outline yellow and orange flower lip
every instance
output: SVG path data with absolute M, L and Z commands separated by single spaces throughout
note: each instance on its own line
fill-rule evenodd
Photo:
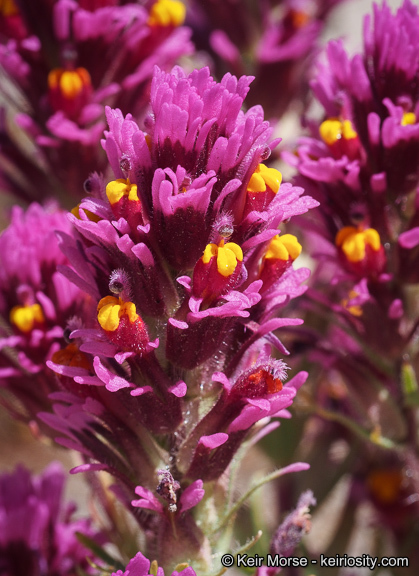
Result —
M 220 274 L 225 277 L 231 276 L 234 272 L 237 266 L 237 263 L 243 261 L 243 253 L 240 246 L 232 242 L 224 244 L 224 240 L 222 240 L 218 245 L 212 243 L 207 245 L 202 256 L 202 260 L 204 264 L 208 264 L 213 257 L 216 257 L 217 261 L 217 269 Z
M 186 8 L 184 4 L 178 0 L 158 0 L 151 6 L 148 22 L 149 26 L 158 26 L 165 27 L 170 26 L 177 27 L 182 25 L 185 19 L 186 13 Z
M 270 190 L 276 194 L 279 190 L 282 180 L 282 174 L 277 170 L 273 168 L 269 168 L 263 164 L 259 164 L 255 171 L 252 175 L 249 182 L 247 189 L 248 192 L 265 192 L 268 186 Z
M 63 97 L 71 100 L 77 97 L 86 87 L 91 88 L 91 78 L 89 73 L 84 67 L 80 67 L 74 70 L 67 70 L 60 68 L 58 68 L 51 70 L 48 76 L 48 85 L 51 90 L 59 90 Z
M 109 201 L 111 205 L 118 203 L 123 197 L 127 197 L 131 201 L 139 201 L 138 194 L 137 185 L 130 182 L 129 179 L 118 179 L 108 183 L 106 187 L 106 194 Z
M 265 255 L 265 259 L 283 260 L 286 261 L 290 259 L 293 261 L 299 256 L 302 250 L 302 247 L 295 236 L 290 234 L 286 234 L 282 235 L 276 235 L 271 241 L 268 247 L 268 249 Z
M 330 118 L 321 123 L 319 129 L 319 133 L 321 138 L 327 145 L 332 146 L 340 139 L 349 140 L 357 138 L 357 133 L 354 129 L 351 120 L 342 120 L 338 118 Z
M 45 320 L 44 315 L 41 306 L 37 303 L 31 305 L 17 306 L 13 307 L 10 312 L 10 320 L 11 324 L 15 325 L 20 331 L 27 333 L 33 329 L 37 323 L 42 324 Z
M 99 323 L 104 330 L 111 332 L 116 331 L 119 326 L 121 317 L 126 315 L 129 319 L 130 323 L 134 323 L 139 317 L 136 311 L 135 303 L 129 302 L 124 302 L 119 298 L 112 296 L 107 296 L 101 299 L 98 305 L 98 319 Z
M 335 243 L 338 248 L 341 248 L 347 259 L 351 262 L 359 262 L 365 259 L 366 252 L 366 246 L 370 246 L 375 252 L 379 251 L 381 246 L 380 236 L 376 230 L 372 228 L 361 230 L 352 226 L 348 226 L 340 229 L 336 236 Z

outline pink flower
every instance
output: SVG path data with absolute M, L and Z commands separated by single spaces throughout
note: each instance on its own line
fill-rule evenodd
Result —
M 141 552 L 138 552 L 134 558 L 130 560 L 126 568 L 126 572 L 119 571 L 112 573 L 112 576 L 149 576 L 150 562 Z M 195 572 L 192 568 L 188 567 L 179 572 L 177 571 L 172 572 L 170 576 L 196 576 Z M 158 567 L 156 575 L 159 576 L 164 576 L 164 572 L 162 568 Z

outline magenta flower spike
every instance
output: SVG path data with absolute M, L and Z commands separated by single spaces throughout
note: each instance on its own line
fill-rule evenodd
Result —
M 302 248 L 295 236 L 281 232 L 282 223 L 318 205 L 300 189 L 283 182 L 280 171 L 268 165 L 271 152 L 278 143 L 260 105 L 241 110 L 253 77 L 226 75 L 217 83 L 206 67 L 189 73 L 177 66 L 169 73 L 155 65 L 151 82 L 149 108 L 141 123 L 117 108 L 106 107 L 108 127 L 101 142 L 110 166 L 104 173 L 85 174 L 86 196 L 66 217 L 54 207 L 33 205 L 26 211 L 15 209 L 10 227 L 0 236 L 0 248 L 5 257 L 0 274 L 0 310 L 5 321 L 1 343 L 0 370 L 1 384 L 21 408 L 18 414 L 62 446 L 80 453 L 81 460 L 70 472 L 114 480 L 108 496 L 101 480 L 93 481 L 103 506 L 113 523 L 110 500 L 118 498 L 136 521 L 122 557 L 125 564 L 141 541 L 141 551 L 126 566 L 125 575 L 192 576 L 221 570 L 212 531 L 222 537 L 229 522 L 223 515 L 234 514 L 236 494 L 226 495 L 224 484 L 247 447 L 277 427 L 276 420 L 292 416 L 288 410 L 308 374 L 302 371 L 287 379 L 290 369 L 282 358 L 289 353 L 280 338 L 282 331 L 299 327 L 302 321 L 283 312 L 287 303 L 304 292 L 309 270 L 292 267 Z M 103 20 L 102 39 L 113 31 L 106 28 L 106 18 L 146 11 L 138 5 L 102 6 L 58 0 L 52 27 L 61 38 L 94 38 L 94 24 Z M 76 68 L 68 78 L 62 70 L 53 73 L 50 103 L 71 122 L 77 122 L 77 106 L 87 107 L 96 80 Z M 159 6 L 150 12 L 148 27 L 180 9 L 178 0 L 159 0 Z M 69 106 L 61 89 L 67 82 L 81 88 Z M 295 463 L 277 474 L 306 471 L 306 464 Z M 131 31 L 141 24 L 134 18 Z
M 35 1 L 28 3 L 9 0 L 0 7 L 0 68 L 5 76 L 3 80 L 6 98 L 1 101 L 7 121 L 1 122 L 2 142 L 2 155 L 7 161 L 5 172 L 5 189 L 26 201 L 59 197 L 64 204 L 82 198 L 85 175 L 94 170 L 104 170 L 107 162 L 99 144 L 105 125 L 104 106 L 111 104 L 141 117 L 145 112 L 154 64 L 169 69 L 179 57 L 192 51 L 189 29 L 183 26 L 186 9 L 181 0 L 157 0 L 141 4 L 122 0 L 92 1 L 58 0 L 54 2 Z M 25 149 L 22 132 L 31 140 L 32 153 Z M 16 87 L 19 91 L 19 99 L 15 95 Z
M 418 74 L 417 52 L 419 16 L 417 7 L 406 0 L 394 15 L 385 2 L 381 8 L 375 4 L 373 18 L 366 16 L 364 27 L 364 52 L 349 58 L 341 41 L 332 41 L 327 48 L 327 64 L 319 64 L 319 73 L 312 83 L 313 92 L 324 109 L 324 119 L 320 124 L 310 123 L 311 136 L 300 140 L 297 156 L 286 156 L 298 170 L 296 181 L 323 205 L 328 204 L 330 209 L 318 211 L 315 234 L 323 236 L 334 247 L 323 245 L 324 261 L 332 255 L 338 266 L 340 277 L 353 280 L 353 285 L 366 277 L 371 293 L 372 283 L 384 283 L 389 291 L 391 261 L 397 258 L 398 268 L 392 272 L 410 282 L 417 278 L 413 248 L 417 221 L 415 191 L 419 181 L 419 152 L 418 95 L 414 80 Z M 393 302 L 400 300 L 400 294 L 388 295 L 387 309 L 393 317 L 396 312 L 389 310 Z M 400 233 L 400 243 L 389 250 Z M 408 214 L 401 206 L 410 201 Z M 388 202 L 393 203 L 394 211 L 388 208 Z M 396 48 L 388 50 L 389 43 Z M 404 224 L 397 224 L 401 217 Z
M 7 395 L 5 401 L 14 414 L 27 421 L 34 419 L 40 410 L 51 409 L 47 394 L 63 388 L 45 364 L 65 345 L 65 332 L 68 324 L 74 316 L 85 310 L 85 299 L 78 288 L 56 271 L 57 266 L 69 263 L 59 248 L 56 233 L 71 233 L 71 227 L 65 212 L 53 204 L 43 207 L 33 202 L 26 212 L 17 206 L 13 208 L 10 226 L 0 235 L 0 249 L 2 264 L 0 271 L 0 312 L 2 319 L 2 326 L 0 330 L 0 384 L 15 400 L 9 403 Z M 87 365 L 87 360 L 73 346 L 73 365 Z
M 372 522 L 381 538 L 394 539 L 397 548 L 406 542 L 417 521 L 417 507 L 404 505 L 416 501 L 417 488 L 410 481 L 417 467 L 417 424 L 410 426 L 411 418 L 416 419 L 418 402 L 417 387 L 419 309 L 417 302 L 418 267 L 419 103 L 418 81 L 419 13 L 416 3 L 404 0 L 395 12 L 385 3 L 373 5 L 373 14 L 365 17 L 363 32 L 364 46 L 360 53 L 349 56 L 342 41 L 330 41 L 312 84 L 313 93 L 323 109 L 320 119 L 305 121 L 310 134 L 299 140 L 295 152 L 286 156 L 298 172 L 294 181 L 321 204 L 304 222 L 305 239 L 314 259 L 314 272 L 304 305 L 309 310 L 310 326 L 295 348 L 310 347 L 308 356 L 318 367 L 321 375 L 313 387 L 313 408 L 326 415 L 311 441 L 318 451 L 326 453 L 335 441 L 352 444 L 354 436 L 363 439 L 352 470 L 351 490 L 347 502 L 348 510 L 368 501 L 374 511 Z M 349 522 L 337 532 L 353 530 L 353 524 Z
M 152 572 L 177 569 L 172 574 L 193 574 L 192 568 L 176 569 L 177 564 L 189 563 L 196 569 L 207 571 L 213 565 L 202 511 L 212 500 L 212 488 L 207 494 L 207 485 L 219 482 L 243 443 L 271 431 L 271 419 L 290 416 L 288 409 L 308 374 L 301 372 L 286 382 L 288 365 L 269 356 L 273 348 L 286 355 L 287 350 L 273 331 L 302 323 L 299 319 L 282 317 L 280 310 L 290 299 L 303 293 L 308 271 L 292 267 L 302 248 L 294 236 L 279 233 L 280 223 L 317 205 L 302 190 L 282 183 L 281 173 L 265 164 L 278 140 L 271 141 L 271 128 L 260 106 L 241 111 L 252 78 L 227 75 L 217 84 L 206 67 L 188 74 L 178 66 L 169 74 L 156 66 L 151 86 L 150 107 L 142 128 L 131 116 L 107 107 L 108 129 L 102 142 L 114 175 L 113 179 L 92 174 L 86 185 L 91 192 L 69 216 L 75 234 L 59 233 L 61 248 L 71 264 L 58 267 L 61 273 L 92 300 L 92 316 L 70 333 L 70 342 L 88 361 L 73 367 L 64 354 L 57 353 L 49 363 L 70 392 L 52 394 L 53 412 L 40 415 L 44 423 L 60 432 L 59 444 L 79 450 L 86 462 L 72 472 L 107 470 L 117 481 L 112 490 L 134 514 L 145 537 L 144 553 L 158 561 Z M 126 568 L 145 575 L 149 561 L 138 554 Z

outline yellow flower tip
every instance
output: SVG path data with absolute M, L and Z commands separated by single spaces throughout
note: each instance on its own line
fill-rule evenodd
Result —
M 351 121 L 347 120 L 342 121 L 338 118 L 331 118 L 326 120 L 320 125 L 319 129 L 319 133 L 321 138 L 327 145 L 331 146 L 343 137 L 346 141 L 357 137 L 357 133 L 353 128 Z
M 342 135 L 345 140 L 348 140 L 353 139 L 358 137 L 357 133 L 354 129 L 351 121 L 350 120 L 346 120 L 342 122 Z
M 121 179 L 117 179 L 117 180 L 109 182 L 106 187 L 106 194 L 109 201 L 111 205 L 118 203 L 125 195 L 130 201 L 139 201 L 137 187 L 135 184 L 131 184 L 129 180 Z
M 240 246 L 232 242 L 225 244 L 223 239 L 219 245 L 213 244 L 208 244 L 205 249 L 202 258 L 203 264 L 208 264 L 212 257 L 217 257 L 217 270 L 222 276 L 227 277 L 233 274 L 237 266 L 237 263 L 243 261 L 243 253 Z
M 99 216 L 89 211 L 90 210 L 83 209 L 84 212 L 90 221 L 97 222 L 102 219 Z M 81 220 L 80 211 L 79 213 L 80 203 L 72 209 L 71 212 L 77 219 Z
M 186 12 L 186 8 L 183 3 L 177 0 L 157 0 L 151 8 L 148 22 L 149 26 L 181 26 L 185 20 Z
M 113 296 L 106 296 L 105 298 L 101 299 L 97 308 L 99 325 L 106 331 L 114 332 L 119 326 L 121 317 L 125 315 L 128 316 L 130 323 L 134 323 L 139 317 L 136 311 L 135 303 L 129 302 L 125 302 L 120 299 Z
M 265 255 L 265 259 L 272 259 L 288 261 L 286 260 L 290 259 L 293 261 L 299 256 L 302 250 L 302 247 L 295 236 L 290 234 L 285 234 L 282 236 L 276 235 L 271 241 L 268 247 L 268 249 Z
M 217 270 L 222 276 L 227 277 L 233 274 L 237 266 L 238 262 L 243 260 L 243 254 L 242 250 L 239 245 L 230 242 L 223 246 L 219 246 L 218 250 L 217 259 Z
M 266 191 L 266 185 L 265 181 L 260 174 L 256 171 L 252 174 L 247 189 L 248 192 L 262 192 Z
M 266 191 L 267 186 L 276 194 L 278 191 L 282 181 L 282 174 L 277 170 L 273 168 L 269 168 L 263 164 L 259 164 L 255 171 L 252 175 L 249 182 L 247 189 L 248 192 L 254 192 L 252 193 L 262 192 Z
M 180 571 L 184 570 L 189 567 L 189 564 L 186 562 L 184 562 L 179 564 L 175 567 L 175 571 L 178 572 L 182 572 Z
M 343 299 L 341 302 L 342 307 L 346 309 L 350 314 L 356 317 L 359 317 L 363 315 L 363 311 L 361 306 L 359 305 L 349 305 L 349 301 L 357 297 L 358 295 L 357 291 L 351 290 L 349 293 L 348 298 Z
M 129 301 L 130 302 L 124 302 L 122 306 L 121 305 L 121 310 L 122 314 L 124 314 L 128 316 L 130 323 L 134 323 L 139 317 L 137 313 L 136 312 L 136 307 L 134 303 Z
M 19 13 L 19 11 L 14 1 L 15 0 L 0 0 L 0 14 L 4 17 L 10 17 L 15 15 Z
M 91 86 L 91 80 L 90 75 L 86 69 L 81 67 L 74 70 L 66 70 L 59 68 L 50 71 L 48 78 L 48 85 L 51 90 L 60 90 L 64 97 L 70 99 L 74 99 L 81 93 L 84 88 Z
M 401 125 L 404 126 L 408 125 L 412 125 L 416 123 L 416 115 L 412 112 L 406 112 L 402 114 L 404 115 L 403 116 L 401 121 Z
M 355 317 L 360 317 L 363 315 L 363 311 L 360 305 L 354 305 L 352 306 L 347 306 L 347 309 L 350 314 Z
M 360 262 L 365 258 L 366 246 L 369 245 L 374 251 L 378 251 L 381 246 L 380 237 L 377 231 L 371 228 L 364 230 L 360 230 L 354 227 L 343 227 L 338 233 L 334 242 L 339 249 L 340 247 L 350 262 Z
M 63 70 L 58 68 L 54 69 L 49 72 L 47 81 L 48 83 L 48 87 L 53 90 L 57 89 L 59 85 L 59 80 Z
M 202 260 L 204 264 L 208 264 L 211 259 L 212 258 L 216 256 L 218 251 L 218 247 L 215 243 L 211 243 L 206 246 L 202 258 Z
M 153 576 L 157 576 L 158 570 L 158 562 L 155 560 L 154 559 L 151 563 L 150 568 L 150 575 Z
M 71 214 L 72 214 L 78 219 L 80 219 L 80 215 L 79 211 L 80 203 L 75 206 L 75 207 L 71 209 Z
M 41 323 L 45 320 L 40 304 L 34 304 L 33 305 L 21 306 L 17 306 L 13 307 L 10 313 L 10 322 L 23 332 L 30 332 L 33 328 L 36 323 Z
M 114 331 L 118 328 L 120 319 L 120 308 L 119 299 L 112 296 L 108 296 L 102 299 L 101 299 L 98 305 L 98 320 L 100 325 L 104 330 L 109 331 Z
M 337 140 L 341 138 L 342 134 L 342 129 L 340 120 L 337 118 L 331 118 L 322 122 L 319 128 L 319 133 L 322 140 L 328 145 L 333 145 Z

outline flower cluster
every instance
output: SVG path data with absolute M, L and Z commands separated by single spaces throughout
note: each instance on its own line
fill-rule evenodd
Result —
M 156 67 L 151 88 L 151 109 L 141 129 L 129 114 L 125 118 L 120 110 L 107 109 L 108 128 L 103 144 L 115 177 L 112 181 L 93 175 L 89 181 L 90 196 L 85 198 L 70 217 L 75 230 L 72 235 L 60 233 L 61 247 L 71 266 L 59 266 L 60 272 L 91 298 L 97 316 L 82 315 L 70 336 L 70 344 L 47 363 L 67 384 L 73 379 L 78 389 L 51 394 L 54 414 L 43 413 L 42 420 L 63 435 L 57 441 L 82 453 L 86 463 L 73 471 L 108 470 L 119 482 L 113 489 L 127 505 L 143 509 L 136 519 L 146 535 L 145 551 L 154 550 L 162 567 L 172 569 L 187 557 L 207 571 L 211 563 L 208 540 L 203 531 L 205 521 L 190 512 L 204 497 L 206 483 L 219 480 L 245 440 L 268 433 L 277 424 L 269 423 L 272 417 L 288 417 L 287 409 L 307 375 L 302 371 L 287 382 L 287 365 L 269 355 L 272 347 L 285 355 L 287 351 L 273 330 L 302 323 L 299 319 L 277 316 L 281 308 L 292 298 L 303 293 L 308 270 L 291 266 L 302 249 L 294 235 L 277 233 L 283 221 L 316 205 L 302 190 L 283 183 L 280 172 L 264 165 L 277 141 L 270 142 L 271 129 L 259 105 L 243 113 L 241 109 L 251 78 L 227 75 L 217 84 L 206 68 L 187 74 L 178 67 L 168 74 Z M 141 499 L 132 502 L 134 489 Z M 299 463 L 289 470 L 305 469 Z M 208 493 L 206 507 L 214 498 Z M 67 361 L 70 347 L 73 361 Z
M 401 358 L 407 350 L 414 331 L 416 317 L 406 298 L 406 287 L 417 282 L 415 257 L 417 211 L 416 192 L 419 181 L 419 125 L 416 121 L 419 99 L 413 79 L 418 77 L 419 69 L 416 57 L 418 39 L 415 31 L 419 23 L 419 15 L 416 8 L 407 0 L 394 17 L 386 5 L 381 9 L 375 7 L 375 22 L 373 27 L 368 17 L 365 26 L 365 53 L 349 59 L 339 41 L 328 45 L 328 65 L 321 66 L 319 76 L 313 83 L 314 92 L 325 109 L 326 117 L 318 127 L 312 126 L 313 134 L 317 129 L 317 137 L 302 139 L 296 156 L 289 156 L 299 169 L 298 181 L 322 204 L 311 224 L 312 233 L 322 237 L 317 253 L 322 255 L 323 278 L 332 272 L 335 297 L 340 297 L 340 304 L 335 307 L 363 336 L 375 353 L 386 348 L 389 361 Z M 390 40 L 393 45 L 401 45 L 398 50 L 390 53 L 385 49 Z M 388 329 L 383 329 L 383 322 L 387 324 Z
M 382 7 L 374 6 L 374 18 L 366 17 L 364 28 L 364 52 L 349 58 L 341 41 L 332 41 L 327 48 L 327 60 L 320 65 L 317 76 L 312 83 L 313 92 L 325 111 L 320 122 L 309 121 L 311 136 L 300 139 L 296 154 L 286 156 L 298 171 L 296 182 L 321 203 L 305 226 L 317 267 L 310 290 L 310 308 L 317 318 L 316 335 L 307 339 L 314 348 L 310 356 L 323 364 L 322 382 L 315 401 L 323 407 L 330 418 L 351 427 L 381 449 L 364 446 L 357 460 L 353 496 L 356 502 L 368 498 L 381 513 L 380 519 L 393 528 L 397 524 L 397 538 L 403 540 L 416 521 L 417 459 L 411 455 L 417 445 L 416 410 L 418 402 L 415 375 L 418 359 L 416 339 L 419 317 L 416 296 L 418 277 L 418 256 L 419 112 L 418 9 L 410 0 L 406 0 L 394 15 L 385 2 Z M 395 508 L 404 520 L 395 523 Z M 346 432 L 339 427 L 337 434 L 347 440 Z M 318 331 L 320 315 L 322 333 Z
M 65 332 L 67 325 L 76 314 L 81 315 L 86 308 L 86 302 L 79 289 L 56 271 L 57 266 L 69 263 L 59 248 L 56 233 L 71 233 L 71 225 L 68 221 L 66 213 L 53 203 L 43 208 L 34 202 L 25 213 L 20 207 L 13 207 L 10 225 L 0 237 L 0 251 L 2 255 L 2 265 L 0 269 L 0 314 L 2 320 L 0 330 L 0 379 L 1 387 L 5 393 L 3 401 L 16 416 L 27 421 L 32 420 L 39 411 L 50 408 L 48 393 L 62 389 L 45 364 L 65 343 Z
M 63 474 L 55 464 L 36 479 L 23 468 L 0 478 L 0 573 L 34 576 L 105 572 L 114 576 L 221 576 L 221 555 L 256 549 L 289 558 L 310 528 L 309 508 L 317 501 L 303 480 L 282 479 L 281 488 L 273 487 L 269 501 L 272 512 L 251 528 L 255 489 L 286 474 L 308 470 L 305 454 L 318 471 L 329 455 L 320 425 L 305 432 L 301 453 L 294 450 L 299 433 L 289 410 L 308 375 L 290 354 L 311 345 L 311 358 L 327 360 L 336 373 L 351 353 L 357 367 L 365 360 L 362 338 L 339 334 L 343 324 L 371 339 L 368 369 L 397 397 L 396 414 L 406 391 L 394 375 L 414 372 L 410 358 L 396 364 L 413 340 L 417 320 L 410 320 L 404 288 L 414 281 L 418 224 L 413 189 L 417 184 L 417 39 L 418 13 L 408 0 L 395 18 L 401 36 L 394 32 L 390 11 L 376 9 L 377 26 L 366 33 L 366 58 L 349 61 L 339 43 L 329 49 L 330 67 L 325 66 L 313 88 L 326 108 L 326 118 L 301 145 L 293 159 L 300 173 L 295 185 L 284 182 L 273 157 L 279 143 L 269 118 L 282 116 L 292 100 L 305 109 L 309 70 L 325 20 L 339 0 L 273 0 L 268 2 L 169 0 L 0 0 L 0 65 L 2 92 L 0 111 L 0 187 L 14 205 L 8 227 L 0 235 L 0 403 L 17 418 L 29 424 L 33 434 L 72 452 L 76 462 L 70 472 L 88 480 L 105 537 L 84 520 L 72 520 L 73 507 L 62 506 Z M 352 486 L 351 501 L 388 499 L 387 513 L 412 490 L 393 471 L 416 458 L 403 452 L 384 461 L 363 449 Z M 294 299 L 305 294 L 310 271 L 300 265 L 302 248 L 294 224 L 309 221 L 308 235 L 321 226 L 323 255 L 306 300 L 309 324 L 304 330 Z M 248 474 L 247 456 L 261 456 L 260 439 L 276 451 L 274 472 Z M 321 333 L 309 323 L 318 319 L 318 303 L 343 319 L 338 329 L 326 316 Z M 374 365 L 377 350 L 395 329 L 388 366 Z M 285 444 L 265 439 L 287 418 Z M 337 406 L 349 421 L 356 405 L 343 401 Z M 325 337 L 334 338 L 334 329 L 345 344 L 332 350 Z M 385 334 L 370 327 L 385 311 Z M 279 519 L 304 489 L 296 508 L 281 524 Z M 398 48 L 395 58 L 386 49 L 389 35 Z M 319 460 L 309 451 L 318 431 Z M 331 400 L 326 395 L 317 402 L 326 414 Z M 332 481 L 324 488 L 311 476 L 322 500 Z M 373 433 L 381 438 L 381 419 L 376 416 Z M 259 566 L 258 574 L 277 574 L 278 570 Z M 357 427 L 367 426 L 364 413 L 354 419 Z M 393 489 L 380 492 L 383 477 Z M 362 89 L 352 89 L 354 74 Z M 320 211 L 305 219 L 321 201 Z
M 53 462 L 42 474 L 33 478 L 29 471 L 21 466 L 11 473 L 0 475 L 0 570 L 2 574 L 52 574 L 60 576 L 76 573 L 76 569 L 82 569 L 89 574 L 94 574 L 87 560 L 96 560 L 89 550 L 81 544 L 77 537 L 77 532 L 89 537 L 99 544 L 103 543 L 104 537 L 92 528 L 90 520 L 72 518 L 76 507 L 72 504 L 63 504 L 63 493 L 65 476 L 61 466 Z
M 6 189 L 24 200 L 47 198 L 60 196 L 63 202 L 69 202 L 68 196 L 80 199 L 86 174 L 94 170 L 102 170 L 106 165 L 99 143 L 104 127 L 104 104 L 111 104 L 140 115 L 148 102 L 148 92 L 154 64 L 169 68 L 182 55 L 191 51 L 188 29 L 181 26 L 185 17 L 185 5 L 179 0 L 158 0 L 148 3 L 148 9 L 135 2 L 107 0 L 59 0 L 50 4 L 39 0 L 15 4 L 14 0 L 9 0 L 0 5 L 0 65 L 10 82 L 5 84 L 6 104 L 13 100 L 19 113 L 7 122 L 2 119 L 2 153 L 9 163 L 3 175 Z M 22 134 L 16 133 L 17 127 L 32 139 L 32 150 L 27 147 Z

